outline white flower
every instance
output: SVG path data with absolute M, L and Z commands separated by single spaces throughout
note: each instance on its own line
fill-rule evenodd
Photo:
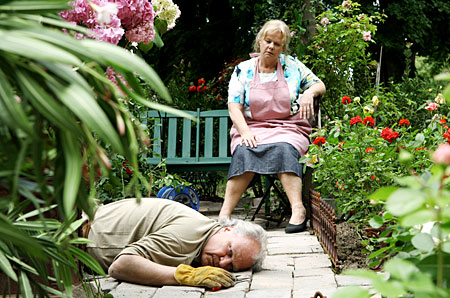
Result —
M 102 6 L 95 5 L 95 4 L 91 2 L 90 4 L 92 7 L 97 13 L 97 22 L 102 25 L 110 23 L 112 19 L 112 15 L 116 15 L 118 12 L 117 4 L 109 2 Z
M 324 26 L 328 24 L 329 24 L 329 19 L 326 17 L 325 17 L 321 19 L 320 23 Z
M 356 103 L 359 103 L 360 101 L 360 97 L 356 97 L 352 100 Z
M 377 96 L 373 96 L 372 101 L 373 105 L 376 106 L 379 104 L 379 100 Z
M 153 6 L 155 11 L 155 15 L 161 19 L 166 21 L 168 25 L 167 29 L 169 30 L 173 28 L 175 25 L 175 21 L 180 17 L 181 13 L 181 12 L 178 6 L 171 1 L 173 0 L 152 0 L 151 3 Z
M 438 104 L 446 104 L 446 101 L 443 95 L 443 94 L 440 93 L 436 96 L 435 101 Z
M 371 39 L 371 32 L 369 31 L 363 31 L 363 39 L 366 41 L 370 41 Z

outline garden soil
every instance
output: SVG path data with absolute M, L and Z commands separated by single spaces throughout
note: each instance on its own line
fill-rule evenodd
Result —
M 361 243 L 361 238 L 356 229 L 352 224 L 345 222 L 341 222 L 336 225 L 337 230 L 337 234 L 336 238 L 337 242 L 337 248 L 338 258 L 340 266 L 339 270 L 353 269 L 368 268 L 366 262 L 368 255 L 364 251 L 364 247 Z

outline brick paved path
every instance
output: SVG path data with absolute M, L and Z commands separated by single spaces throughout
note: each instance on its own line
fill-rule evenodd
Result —
M 337 288 L 352 285 L 367 285 L 366 281 L 353 277 L 335 274 L 332 269 L 332 264 L 315 235 L 307 231 L 295 234 L 285 234 L 283 228 L 268 228 L 264 219 L 257 218 L 256 223 L 263 225 L 268 231 L 268 252 L 261 272 L 253 273 L 249 271 L 236 273 L 248 279 L 237 283 L 234 287 L 213 292 L 197 287 L 174 286 L 152 287 L 132 284 L 118 281 L 109 277 L 97 279 L 96 283 L 102 290 L 104 294 L 110 293 L 116 298 L 124 297 L 143 298 L 223 298 L 307 298 L 314 297 L 315 292 L 319 291 L 325 296 L 331 298 Z M 199 210 L 213 218 L 217 216 L 210 210 L 204 208 Z

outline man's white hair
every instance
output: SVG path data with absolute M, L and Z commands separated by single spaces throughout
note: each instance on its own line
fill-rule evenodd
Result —
M 235 234 L 245 236 L 255 240 L 259 243 L 261 248 L 259 252 L 253 256 L 254 263 L 251 269 L 256 272 L 262 270 L 262 265 L 266 255 L 267 243 L 267 234 L 265 230 L 260 226 L 256 224 L 246 221 L 235 219 L 225 218 L 227 219 L 220 219 L 219 224 L 223 227 L 227 227 L 234 226 L 233 231 Z

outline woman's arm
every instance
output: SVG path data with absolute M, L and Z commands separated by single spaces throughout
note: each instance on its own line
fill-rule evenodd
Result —
M 326 90 L 326 88 L 323 82 L 319 81 L 311 86 L 303 92 L 301 99 L 299 111 L 300 115 L 302 118 L 307 119 L 314 115 L 314 108 L 313 101 L 315 97 L 325 94 Z
M 135 255 L 122 255 L 114 261 L 108 269 L 108 273 L 111 277 L 122 280 L 140 284 L 157 286 L 168 285 L 179 285 L 179 283 L 175 280 L 174 275 L 176 267 L 161 265 L 153 262 L 143 257 Z
M 230 117 L 234 125 L 241 136 L 240 144 L 245 143 L 246 146 L 257 147 L 257 140 L 256 136 L 252 133 L 245 120 L 242 109 L 243 109 L 243 105 L 241 103 L 229 102 L 228 105 L 228 109 Z

